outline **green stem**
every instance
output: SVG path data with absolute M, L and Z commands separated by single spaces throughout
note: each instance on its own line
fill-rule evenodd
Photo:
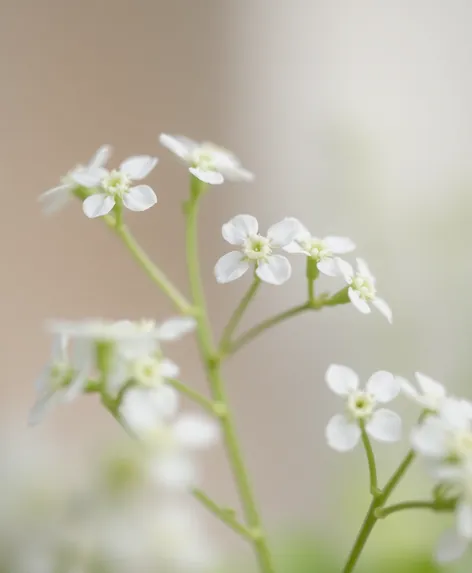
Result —
M 379 518 L 378 516 L 379 512 L 383 507 L 391 494 L 415 458 L 415 454 L 411 449 L 400 464 L 384 488 L 376 495 L 374 495 L 371 503 L 363 523 L 343 569 L 341 573 L 351 573 L 355 567 L 358 561 L 368 539 L 373 529 Z
M 366 431 L 363 422 L 361 425 L 362 436 L 362 440 L 366 454 L 367 458 L 369 471 L 370 481 L 370 492 L 374 497 L 379 495 L 377 474 L 375 458 L 373 451 L 372 446 Z
M 394 513 L 405 510 L 414 509 L 428 509 L 439 512 L 444 512 L 453 511 L 456 505 L 457 501 L 456 499 L 449 499 L 445 500 L 420 500 L 408 501 L 392 505 L 388 507 L 377 509 L 376 513 L 376 517 L 380 519 L 384 518 Z
M 207 398 L 199 393 L 188 386 L 177 380 L 173 379 L 167 379 L 166 382 L 173 387 L 180 393 L 184 395 L 202 407 L 210 413 L 215 414 L 215 407 L 212 401 Z
M 191 305 L 166 276 L 151 260 L 137 242 L 129 231 L 126 226 L 115 223 L 114 219 L 110 220 L 107 219 L 106 222 L 109 227 L 113 229 L 122 240 L 134 258 L 156 285 L 170 298 L 177 309 L 184 314 L 193 314 L 193 309 Z
M 231 339 L 234 332 L 243 316 L 251 301 L 254 297 L 261 283 L 260 279 L 255 275 L 252 283 L 231 317 L 223 332 L 219 346 L 220 352 L 224 354 L 225 350 L 231 345 Z
M 230 346 L 228 350 L 228 354 L 233 354 L 245 345 L 270 328 L 308 310 L 316 308 L 309 302 L 304 303 L 294 307 L 263 321 L 257 325 L 251 328 L 234 341 Z
M 274 569 L 271 556 L 267 544 L 258 510 L 235 430 L 235 425 L 229 408 L 225 390 L 225 385 L 222 379 L 220 361 L 213 343 L 200 276 L 198 250 L 197 224 L 199 200 L 201 195 L 204 191 L 204 185 L 197 179 L 192 176 L 190 198 L 185 206 L 186 220 L 186 246 L 190 285 L 194 304 L 198 308 L 197 321 L 197 337 L 203 362 L 207 373 L 213 400 L 219 404 L 218 413 L 227 456 L 237 488 L 246 522 L 252 533 L 251 540 L 262 573 L 274 573 Z

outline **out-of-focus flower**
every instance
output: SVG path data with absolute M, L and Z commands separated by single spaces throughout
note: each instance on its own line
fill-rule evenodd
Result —
M 36 387 L 38 394 L 38 398 L 31 411 L 29 417 L 30 424 L 35 424 L 39 422 L 48 410 L 57 404 L 71 401 L 84 390 L 90 371 L 91 363 L 84 354 L 80 345 L 76 347 L 70 358 L 68 350 L 68 336 L 57 334 L 54 338 L 52 348 L 51 358 L 49 363 L 36 381 Z
M 323 239 L 318 238 L 312 235 L 302 223 L 295 219 L 299 227 L 299 230 L 294 240 L 282 248 L 289 253 L 301 253 L 314 260 L 319 271 L 328 276 L 335 276 L 339 275 L 338 260 L 337 254 L 345 254 L 351 252 L 355 249 L 355 245 L 352 240 L 346 237 L 328 236 Z
M 446 389 L 442 384 L 423 374 L 416 371 L 415 376 L 418 388 L 407 380 L 399 377 L 402 392 L 409 398 L 421 406 L 422 408 L 431 412 L 437 412 L 446 398 Z
M 362 313 L 367 314 L 371 312 L 370 303 L 378 309 L 387 319 L 391 324 L 392 320 L 392 311 L 386 302 L 377 296 L 374 276 L 371 273 L 367 265 L 363 259 L 357 258 L 357 271 L 355 272 L 350 264 L 340 259 L 338 261 L 338 267 L 346 282 L 349 286 L 348 291 L 349 298 L 354 306 Z
M 160 143 L 168 149 L 189 166 L 190 173 L 203 182 L 214 185 L 221 184 L 226 180 L 236 182 L 240 181 L 242 182 L 253 181 L 254 175 L 242 167 L 238 158 L 225 149 L 208 142 L 199 143 L 180 135 L 174 136 L 165 134 L 161 134 L 159 138 Z
M 272 253 L 275 249 L 284 247 L 292 242 L 298 231 L 298 223 L 293 219 L 285 219 L 273 225 L 269 229 L 266 237 L 258 234 L 258 222 L 256 218 L 250 215 L 238 215 L 222 226 L 223 238 L 229 243 L 241 248 L 237 251 L 232 251 L 221 257 L 216 264 L 214 271 L 216 279 L 219 283 L 226 283 L 238 279 L 247 272 L 251 265 L 255 264 L 255 273 L 262 281 L 276 285 L 281 285 L 291 277 L 291 265 L 285 256 Z
M 61 180 L 61 184 L 43 193 L 39 198 L 45 213 L 50 214 L 58 211 L 64 207 L 72 196 L 74 189 L 80 186 L 91 187 L 98 185 L 103 174 L 103 169 L 109 158 L 111 153 L 111 147 L 107 145 L 103 145 L 95 154 L 86 166 L 78 165 L 65 176 Z
M 133 182 L 142 180 L 148 175 L 158 162 L 157 158 L 145 155 L 130 157 L 121 163 L 118 170 L 109 171 L 104 168 L 99 169 L 100 175 L 99 179 L 90 184 L 89 179 L 79 174 L 76 178 L 79 183 L 86 187 L 94 188 L 95 192 L 83 201 L 83 211 L 87 217 L 94 218 L 108 214 L 114 207 L 118 199 L 127 208 L 133 211 L 144 211 L 153 206 L 157 201 L 156 195 L 150 186 L 146 185 L 131 186 Z
M 359 389 L 359 379 L 356 373 L 348 367 L 336 365 L 331 365 L 326 372 L 326 382 L 332 391 L 345 399 L 345 412 L 334 416 L 329 422 L 326 429 L 326 435 L 328 443 L 333 449 L 340 451 L 347 451 L 353 449 L 357 444 L 361 436 L 361 425 L 365 426 L 365 431 L 376 440 L 384 442 L 394 442 L 400 440 L 402 423 L 400 417 L 393 411 L 382 408 L 377 408 L 378 404 L 390 402 L 397 396 L 400 390 L 400 384 L 390 372 L 380 371 L 373 374 L 367 382 L 365 390 Z

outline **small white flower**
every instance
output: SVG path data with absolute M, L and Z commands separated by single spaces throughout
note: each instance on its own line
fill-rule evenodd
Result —
M 159 138 L 161 144 L 172 152 L 189 166 L 190 173 L 202 181 L 209 184 L 221 184 L 226 180 L 236 182 L 241 181 L 243 182 L 252 181 L 254 177 L 252 173 L 242 168 L 239 159 L 230 152 L 225 149 L 208 142 L 199 143 L 183 136 L 173 136 L 165 134 L 161 134 Z
M 222 283 L 230 282 L 239 278 L 246 273 L 252 263 L 256 265 L 256 274 L 262 281 L 276 285 L 281 285 L 291 277 L 291 265 L 285 256 L 273 254 L 274 249 L 283 247 L 292 242 L 298 231 L 298 226 L 294 219 L 285 219 L 273 225 L 269 229 L 266 237 L 258 234 L 258 222 L 255 217 L 248 215 L 238 215 L 222 226 L 223 238 L 229 243 L 240 247 L 239 251 L 232 251 L 221 257 L 216 264 L 214 271 L 217 282 Z
M 442 384 L 423 374 L 416 371 L 415 376 L 419 390 L 406 379 L 400 378 L 402 392 L 409 398 L 425 409 L 432 412 L 437 412 L 446 398 L 446 389 Z
M 392 324 L 392 311 L 386 302 L 377 296 L 376 292 L 375 279 L 371 273 L 367 265 L 363 259 L 357 258 L 357 271 L 355 272 L 350 264 L 338 258 L 338 267 L 346 282 L 349 285 L 348 292 L 349 297 L 354 306 L 362 313 L 367 314 L 371 312 L 370 303 L 376 307 L 387 319 Z
M 86 166 L 78 165 L 65 176 L 61 180 L 61 184 L 43 193 L 40 197 L 40 201 L 46 214 L 51 214 L 58 211 L 65 206 L 71 197 L 74 189 L 80 186 L 91 187 L 98 185 L 103 174 L 102 170 L 109 158 L 111 153 L 111 147 L 107 145 L 103 145 L 95 154 Z
M 348 367 L 336 365 L 331 365 L 326 372 L 326 382 L 331 390 L 345 399 L 345 410 L 344 414 L 335 415 L 329 422 L 326 429 L 326 435 L 328 443 L 332 448 L 341 451 L 347 451 L 353 449 L 357 444 L 361 436 L 361 422 L 365 427 L 366 432 L 375 439 L 384 442 L 394 442 L 400 440 L 402 423 L 400 418 L 395 412 L 382 408 L 377 408 L 378 404 L 390 402 L 397 396 L 400 390 L 400 384 L 390 372 L 380 371 L 373 374 L 367 382 L 365 390 L 359 389 L 359 379 L 356 373 Z
M 138 181 L 143 179 L 148 175 L 158 162 L 157 158 L 144 155 L 131 157 L 122 162 L 118 170 L 109 171 L 103 168 L 100 171 L 100 178 L 92 187 L 98 187 L 95 193 L 86 198 L 83 203 L 83 211 L 87 217 L 94 218 L 108 214 L 113 208 L 118 200 L 122 202 L 124 206 L 133 211 L 143 211 L 152 207 L 158 200 L 152 188 L 147 185 L 132 186 L 133 181 Z M 87 181 L 78 175 L 77 180 L 86 186 Z
M 176 391 L 166 386 L 158 390 L 131 389 L 127 391 L 120 407 L 120 413 L 128 427 L 145 442 L 149 449 L 152 458 L 151 469 L 153 476 L 159 483 L 178 489 L 191 487 L 198 481 L 198 472 L 192 456 L 193 452 L 208 448 L 217 441 L 219 434 L 218 427 L 214 421 L 201 416 L 185 414 L 172 421 L 168 420 L 175 414 L 177 407 Z
M 454 464 L 469 463 L 472 459 L 472 413 L 470 404 L 466 401 L 453 398 L 447 398 L 440 405 L 437 415 L 429 416 L 418 426 L 413 429 L 411 436 L 412 445 L 417 453 L 431 459 L 438 464 Z
M 328 276 L 337 276 L 339 273 L 336 254 L 345 254 L 351 252 L 355 249 L 355 245 L 352 240 L 346 237 L 328 236 L 323 239 L 315 237 L 298 220 L 293 219 L 299 225 L 299 230 L 294 240 L 283 248 L 285 251 L 291 253 L 301 253 L 314 260 L 319 271 Z
M 38 392 L 38 398 L 30 413 L 29 424 L 38 424 L 47 411 L 57 404 L 71 401 L 84 390 L 90 370 L 90 363 L 84 360 L 79 347 L 76 347 L 73 356 L 69 358 L 68 347 L 68 337 L 61 335 L 56 335 L 53 341 L 51 357 L 50 361 L 36 382 L 36 388 Z

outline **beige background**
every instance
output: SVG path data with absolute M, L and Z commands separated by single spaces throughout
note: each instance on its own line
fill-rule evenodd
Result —
M 134 153 L 158 154 L 162 162 L 150 178 L 161 202 L 149 212 L 129 215 L 129 223 L 144 246 L 178 284 L 186 289 L 180 205 L 186 194 L 186 172 L 156 141 L 161 130 L 212 140 L 234 150 L 258 177 L 253 185 L 224 186 L 207 196 L 202 223 L 203 266 L 214 323 L 219 330 L 245 287 L 244 281 L 217 287 L 212 276 L 213 263 L 227 248 L 220 236 L 220 225 L 238 212 L 253 212 L 265 227 L 289 214 L 300 217 L 315 233 L 351 235 L 379 279 L 379 289 L 394 309 L 394 327 L 389 327 L 380 315 L 362 316 L 347 307 L 299 318 L 264 337 L 230 361 L 226 369 L 243 441 L 263 509 L 272 531 L 287 523 L 328 519 L 336 497 L 319 493 L 331 477 L 352 467 L 353 461 L 330 453 L 323 441 L 324 424 L 338 405 L 323 384 L 323 373 L 331 361 L 349 364 L 366 376 L 379 367 L 409 375 L 418 368 L 457 388 L 469 378 L 470 293 L 472 99 L 470 22 L 472 5 L 468 0 L 361 1 L 203 0 L 40 0 L 0 1 L 0 59 L 2 68 L 0 165 L 2 177 L 0 218 L 2 407 L 4 420 L 22 432 L 34 395 L 32 383 L 47 356 L 49 343 L 41 328 L 46 317 L 166 317 L 172 310 L 98 220 L 87 220 L 76 203 L 54 218 L 41 217 L 36 197 L 79 161 L 85 161 L 102 142 L 115 146 L 114 162 Z M 92 399 L 55 412 L 29 439 L 40 442 L 61 441 L 76 460 L 84 458 L 119 432 Z M 282 288 L 265 287 L 245 325 L 303 299 L 304 291 L 302 261 L 294 261 L 294 279 Z M 181 362 L 185 380 L 204 388 L 193 342 L 187 341 L 169 350 Z M 223 458 L 215 454 L 207 473 L 217 498 L 233 498 Z

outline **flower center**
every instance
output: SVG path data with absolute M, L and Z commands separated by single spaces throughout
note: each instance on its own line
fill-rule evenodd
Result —
M 332 252 L 323 241 L 314 237 L 310 237 L 300 241 L 300 245 L 305 251 L 309 253 L 310 257 L 316 260 L 317 262 L 332 258 L 333 254 Z
M 131 182 L 129 178 L 126 174 L 122 172 L 117 170 L 113 170 L 103 178 L 101 182 L 101 186 L 104 190 L 106 192 L 111 195 L 122 196 L 129 190 Z
M 204 171 L 216 171 L 216 167 L 215 160 L 213 153 L 209 150 L 204 148 L 199 148 L 194 151 L 192 158 L 192 162 L 194 167 L 198 168 Z
M 129 376 L 135 380 L 139 384 L 143 386 L 156 388 L 164 381 L 161 374 L 161 364 L 158 358 L 151 356 L 145 356 L 130 361 L 128 368 L 129 368 Z
M 472 458 L 472 432 L 467 430 L 463 430 L 454 434 L 450 448 L 452 458 L 456 459 L 459 461 Z
M 246 239 L 244 244 L 243 251 L 247 259 L 255 261 L 266 260 L 269 255 L 270 257 L 272 250 L 269 239 L 260 235 L 252 235 Z
M 355 275 L 352 280 L 351 287 L 357 291 L 360 295 L 363 300 L 373 300 L 376 295 L 376 290 L 371 278 L 360 275 Z
M 375 403 L 373 397 L 369 393 L 362 391 L 353 392 L 349 397 L 347 405 L 348 413 L 357 420 L 361 419 L 365 419 L 371 416 L 374 409 Z
M 161 455 L 170 454 L 177 450 L 178 444 L 172 427 L 165 425 L 157 425 L 149 431 L 148 437 L 149 443 L 152 448 L 156 448 Z
M 49 385 L 52 390 L 58 390 L 65 387 L 69 385 L 72 379 L 74 373 L 73 369 L 68 362 L 63 361 L 58 361 L 53 363 L 50 369 L 49 374 Z

